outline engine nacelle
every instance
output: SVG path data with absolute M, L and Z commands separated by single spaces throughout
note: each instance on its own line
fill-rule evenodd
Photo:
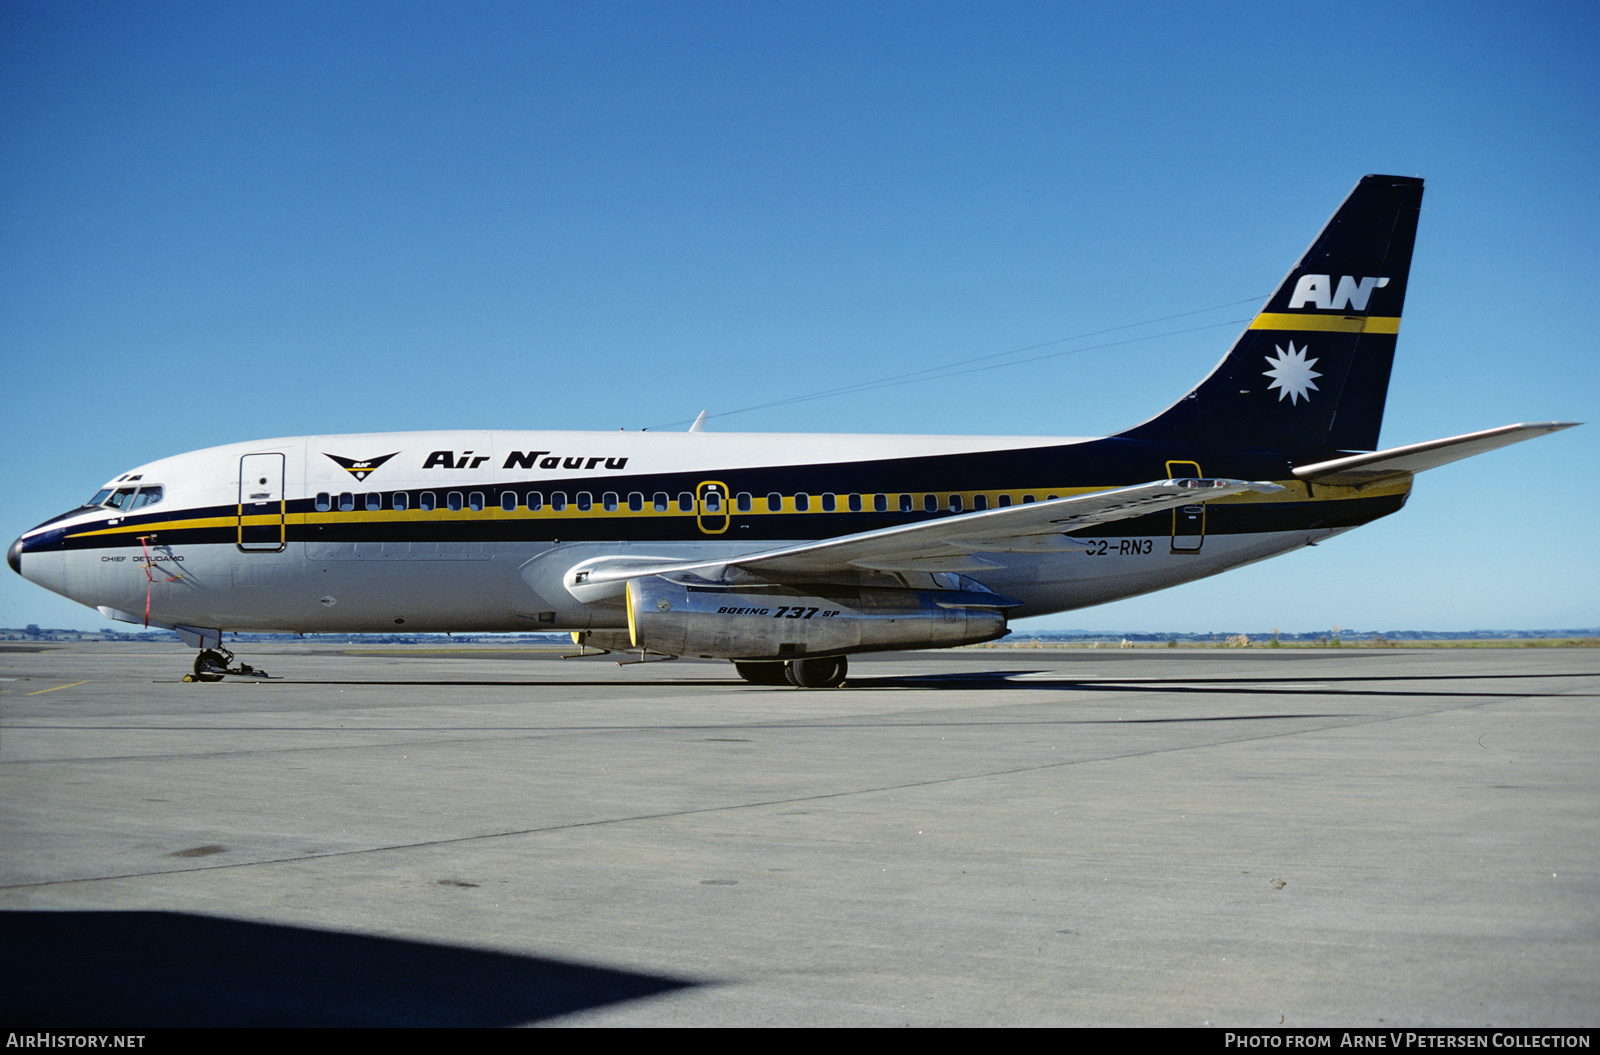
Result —
M 942 648 L 993 640 L 1008 633 L 1001 609 L 1016 604 L 995 594 L 966 590 L 919 590 L 881 587 L 816 585 L 803 587 L 677 583 L 658 576 L 629 581 L 626 594 L 630 641 L 633 645 L 664 654 L 733 659 L 772 660 L 884 650 Z

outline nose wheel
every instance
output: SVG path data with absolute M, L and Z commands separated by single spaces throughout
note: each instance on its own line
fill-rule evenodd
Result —
M 219 647 L 212 649 L 203 649 L 194 660 L 193 673 L 184 677 L 184 682 L 212 682 L 221 681 L 225 675 L 231 675 L 264 679 L 272 677 L 264 671 L 244 663 L 240 663 L 236 666 L 229 665 L 235 658 L 231 651 Z

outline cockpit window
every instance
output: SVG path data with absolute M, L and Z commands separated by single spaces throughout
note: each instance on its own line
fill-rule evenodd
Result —
M 125 507 L 129 511 L 134 510 L 158 503 L 163 498 L 163 488 L 158 485 L 148 485 L 140 488 L 131 505 Z
M 141 487 L 103 488 L 84 504 L 84 508 L 103 506 L 128 512 L 158 503 L 163 498 L 164 488 L 160 485 L 148 485 Z

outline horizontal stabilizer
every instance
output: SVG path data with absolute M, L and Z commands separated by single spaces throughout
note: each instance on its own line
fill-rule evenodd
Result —
M 1338 485 L 1366 484 L 1385 477 L 1425 470 L 1501 447 L 1572 427 L 1577 422 L 1542 422 L 1510 425 L 1469 434 L 1329 460 L 1294 468 L 1295 476 L 1308 481 Z

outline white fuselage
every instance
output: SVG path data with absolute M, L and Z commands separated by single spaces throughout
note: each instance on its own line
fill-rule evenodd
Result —
M 591 558 L 716 559 L 876 526 L 1076 494 L 1124 483 L 1112 470 L 1084 473 L 1101 441 L 1063 438 L 681 433 L 475 431 L 314 436 L 222 446 L 147 463 L 107 484 L 109 492 L 159 487 L 160 499 L 136 509 L 95 506 L 57 519 L 23 536 L 25 577 L 80 602 L 138 622 L 234 630 L 308 632 L 573 630 L 623 627 L 622 606 L 581 602 L 562 582 L 567 570 Z M 979 579 L 985 587 L 1023 602 L 1011 619 L 1082 607 L 1171 586 L 1312 543 L 1348 527 L 1303 525 L 1208 534 L 1200 517 L 1164 517 L 1136 532 L 1093 538 L 1071 551 L 991 554 Z M 1138 475 L 1160 478 L 1170 472 L 1154 462 Z

